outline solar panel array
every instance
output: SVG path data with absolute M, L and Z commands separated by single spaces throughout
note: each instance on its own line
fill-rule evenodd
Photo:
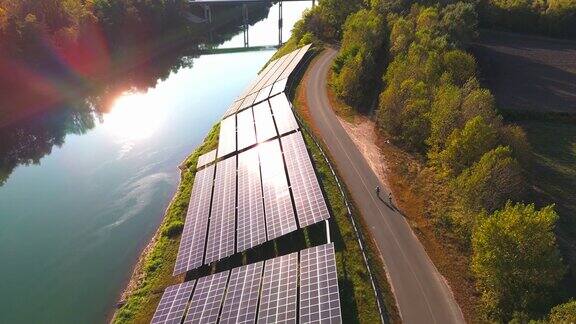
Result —
M 232 270 L 220 319 L 220 323 L 232 324 L 239 323 L 254 323 L 256 318 L 261 281 L 264 262 L 260 262 L 253 264 L 237 268 Z
M 307 45 L 281 57 L 269 63 L 264 70 L 260 72 L 258 76 L 236 100 L 234 104 L 228 109 L 224 115 L 226 117 L 249 107 L 253 104 L 257 103 L 281 92 L 285 90 L 288 79 L 302 61 L 311 46 Z
M 304 146 L 302 136 L 298 130 L 299 126 L 287 97 L 282 93 L 269 97 L 277 89 L 283 93 L 287 78 L 304 56 L 308 48 L 304 47 L 276 60 L 267 66 L 244 94 L 229 109 L 232 113 L 221 121 L 218 149 L 200 157 L 198 161 L 198 172 L 193 189 L 174 273 L 179 274 L 213 263 L 297 230 L 299 225 L 303 227 L 328 218 L 329 214 L 310 159 Z
M 215 161 L 216 157 L 216 150 L 213 150 L 203 155 L 198 158 L 197 167 L 198 168 L 200 168 Z
M 163 324 L 180 323 L 183 316 L 186 310 L 186 308 L 194 287 L 195 281 L 193 280 L 181 284 L 168 287 L 164 292 L 151 321 L 154 324 Z
M 341 314 L 336 263 L 334 255 L 334 247 L 331 243 L 304 250 L 300 254 L 300 323 L 330 323 L 341 322 Z
M 260 158 L 263 193 L 266 213 L 268 239 L 271 240 L 296 230 L 297 226 L 291 200 L 281 149 L 278 140 L 262 143 L 258 148 Z
M 223 161 L 217 163 L 216 176 L 214 184 L 210 222 L 206 252 L 205 264 L 208 264 L 234 254 L 235 250 L 236 192 L 236 156 L 232 156 Z
M 261 182 L 259 160 L 258 150 L 249 150 L 238 155 L 238 214 L 237 243 L 237 251 L 241 252 L 258 245 L 266 242 L 265 215 Z
M 201 266 L 203 263 L 204 249 L 204 245 L 207 233 L 214 173 L 215 167 L 211 165 L 197 172 L 195 178 L 185 222 L 175 265 L 174 274 L 177 275 Z
M 298 132 L 286 136 L 281 139 L 288 172 L 293 195 L 300 226 L 305 227 L 329 218 L 330 215 L 326 205 L 324 197 L 319 184 L 303 138 L 301 134 Z
M 180 323 L 185 314 L 184 323 L 256 323 L 329 323 L 342 323 L 334 245 L 330 243 L 297 252 L 218 273 L 192 281 L 169 287 L 164 292 L 151 323 Z
M 298 255 L 298 253 L 293 253 L 267 261 L 265 266 L 264 273 L 262 292 L 258 317 L 258 323 L 295 323 L 297 318 Z

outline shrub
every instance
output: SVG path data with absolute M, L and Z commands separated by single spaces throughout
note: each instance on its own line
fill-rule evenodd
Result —
M 552 309 L 549 316 L 550 323 L 576 323 L 576 299 L 571 301 L 564 304 L 558 305 L 553 308 Z
M 182 231 L 184 226 L 183 222 L 179 220 L 177 220 L 167 224 L 164 228 L 162 232 L 163 236 L 171 238 L 178 236 Z

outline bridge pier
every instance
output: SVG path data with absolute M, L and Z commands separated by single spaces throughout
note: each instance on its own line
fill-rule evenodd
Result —
M 244 36 L 244 47 L 249 47 L 249 22 L 248 11 L 248 7 L 246 3 L 243 3 L 242 7 Z
M 207 23 L 212 23 L 212 18 L 211 9 L 209 5 L 204 5 L 204 15 L 205 21 L 209 22 Z
M 278 23 L 279 31 L 279 45 L 282 45 L 283 41 L 282 37 L 283 21 L 283 2 L 281 1 L 279 1 L 279 19 Z

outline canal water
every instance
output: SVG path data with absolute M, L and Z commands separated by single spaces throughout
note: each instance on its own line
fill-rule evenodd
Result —
M 183 67 L 169 67 L 168 76 L 145 91 L 122 93 L 111 101 L 108 113 L 76 117 L 55 114 L 33 121 L 35 129 L 41 128 L 43 135 L 54 130 L 52 125 L 66 119 L 57 139 L 44 141 L 41 149 L 35 141 L 22 140 L 17 151 L 41 151 L 38 157 L 12 161 L 12 167 L 0 166 L 4 176 L 0 184 L 0 323 L 99 323 L 105 321 L 129 276 L 140 252 L 156 230 L 178 183 L 178 165 L 202 140 L 212 126 L 273 54 L 273 50 L 199 56 Z M 266 18 L 250 27 L 250 46 L 269 45 L 278 43 L 278 7 L 274 4 Z M 311 2 L 288 2 L 283 4 L 284 24 L 284 40 L 288 39 L 292 26 Z M 220 47 L 243 47 L 244 35 L 239 33 Z M 11 157 L 2 157 L 5 162 Z

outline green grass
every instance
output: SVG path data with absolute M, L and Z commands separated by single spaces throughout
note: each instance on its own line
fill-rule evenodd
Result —
M 168 208 L 160 229 L 160 236 L 144 259 L 144 263 L 140 269 L 138 275 L 141 279 L 131 295 L 126 298 L 125 303 L 115 314 L 113 323 L 147 323 L 151 319 L 165 287 L 182 281 L 182 277 L 173 277 L 172 274 L 180 241 L 182 226 L 185 219 L 192 187 L 196 171 L 197 160 L 199 156 L 216 148 L 218 142 L 219 122 L 212 129 L 202 144 L 184 162 L 185 169 L 181 172 L 181 181 L 177 192 Z

